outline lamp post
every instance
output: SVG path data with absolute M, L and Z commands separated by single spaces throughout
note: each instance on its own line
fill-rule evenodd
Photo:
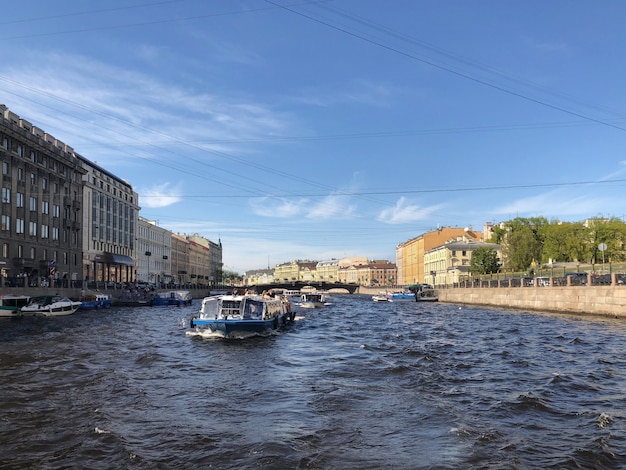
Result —
M 146 250 L 145 255 L 148 259 L 147 268 L 147 283 L 151 282 L 150 281 L 150 260 L 151 252 Z

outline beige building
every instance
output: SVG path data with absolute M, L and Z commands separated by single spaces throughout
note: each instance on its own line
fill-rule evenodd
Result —
M 201 246 L 207 249 L 208 259 L 204 260 L 208 263 L 204 268 L 204 272 L 202 273 L 198 270 L 198 275 L 204 274 L 204 278 L 199 278 L 199 280 L 203 280 L 210 285 L 220 284 L 222 280 L 223 264 L 222 260 L 223 252 L 221 241 L 218 238 L 218 243 L 213 242 L 197 234 L 186 237 L 190 242 Z
M 330 283 L 334 283 L 338 282 L 338 265 L 339 261 L 335 259 L 331 259 L 329 260 L 321 261 L 317 263 L 316 268 L 316 273 L 317 279 L 321 282 Z
M 185 237 L 172 233 L 171 238 L 171 272 L 175 283 L 179 285 L 185 285 L 190 282 L 189 267 L 189 254 L 190 250 L 189 245 L 190 245 L 189 240 Z
M 168 283 L 172 282 L 171 267 L 171 245 L 172 233 L 168 230 L 158 226 L 156 221 L 146 219 L 146 218 L 139 216 L 138 220 L 137 241 L 137 281 L 153 283 L 158 287 Z
M 270 269 L 261 269 L 259 270 L 254 270 L 245 272 L 243 276 L 243 284 L 247 286 L 252 286 L 270 284 L 274 282 L 274 270 Z
M 347 257 L 339 260 L 338 263 L 338 277 L 339 283 L 358 283 L 358 279 L 359 275 L 357 271 L 359 266 L 363 266 L 368 264 L 369 260 L 365 257 Z
M 444 245 L 446 241 L 464 236 L 468 239 L 476 242 L 483 241 L 483 233 L 474 231 L 471 227 L 463 228 L 458 228 L 444 227 L 431 232 L 426 233 L 407 241 L 399 244 L 396 248 L 396 264 L 398 268 L 398 285 L 407 285 L 427 282 L 427 275 L 431 277 L 430 270 L 426 270 L 425 261 L 425 253 L 437 247 Z
M 316 261 L 302 260 L 298 260 L 276 265 L 274 271 L 274 276 L 275 282 L 284 283 L 292 283 L 297 281 L 308 282 L 314 282 L 318 279 L 315 270 L 317 263 Z

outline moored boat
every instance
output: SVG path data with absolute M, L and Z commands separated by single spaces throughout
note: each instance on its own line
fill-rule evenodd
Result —
M 21 316 L 20 309 L 27 305 L 31 297 L 23 295 L 2 295 L 0 298 L 0 318 L 11 318 Z
M 415 284 L 407 287 L 409 290 L 415 294 L 415 300 L 419 302 L 423 301 L 428 302 L 434 302 L 438 301 L 438 296 L 437 292 L 431 285 L 427 284 Z
M 289 302 L 284 298 L 268 298 L 251 294 L 235 295 L 210 296 L 203 299 L 198 316 L 193 316 L 190 321 L 190 327 L 197 332 L 207 330 L 225 337 L 242 337 L 256 335 L 265 335 L 280 328 L 293 320 L 295 315 L 291 310 Z
M 107 294 L 96 293 L 87 295 L 81 298 L 81 304 L 79 308 L 87 310 L 100 309 L 105 309 L 111 307 L 111 296 Z
M 25 315 L 62 316 L 72 314 L 80 307 L 81 302 L 77 301 L 73 301 L 68 298 L 64 298 L 58 295 L 48 295 L 44 296 L 36 296 L 31 298 L 28 304 L 20 309 L 20 314 Z
M 400 292 L 387 292 L 386 297 L 388 302 L 400 302 L 415 301 L 416 297 L 415 293 L 408 291 L 402 291 Z
M 151 306 L 182 306 L 191 305 L 193 299 L 191 293 L 188 291 L 183 290 L 174 291 L 162 292 L 158 293 L 154 296 L 150 302 Z

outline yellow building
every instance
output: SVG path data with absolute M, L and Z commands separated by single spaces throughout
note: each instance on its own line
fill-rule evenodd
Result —
M 491 243 L 476 242 L 464 236 L 448 242 L 441 246 L 432 249 L 426 252 L 424 256 L 425 269 L 428 274 L 426 276 L 426 282 L 434 285 L 452 285 L 458 283 L 462 277 L 467 277 L 470 272 L 472 252 L 476 249 L 482 247 L 489 247 L 495 250 L 498 257 L 502 257 L 500 245 Z
M 399 244 L 396 248 L 396 264 L 398 271 L 398 285 L 406 285 L 418 283 L 428 283 L 432 282 L 430 271 L 425 268 L 425 253 L 430 250 L 443 245 L 448 241 L 459 237 L 463 237 L 476 242 L 483 241 L 483 234 L 480 232 L 473 231 L 471 227 L 461 228 L 442 227 L 434 231 L 426 233 L 405 242 Z

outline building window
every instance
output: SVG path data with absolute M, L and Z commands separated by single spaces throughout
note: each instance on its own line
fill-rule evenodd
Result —
M 41 228 L 41 238 L 44 239 L 48 239 L 49 237 L 49 226 L 47 225 L 42 225 Z
M 34 151 L 31 151 L 30 155 L 31 161 L 31 162 L 36 163 L 36 155 Z
M 3 146 L 5 150 L 8 150 L 9 148 L 9 143 L 8 138 L 5 137 L 3 140 Z
M 23 258 L 23 247 L 22 245 L 18 245 L 18 249 L 17 252 L 18 258 Z
M 53 204 L 53 214 L 52 214 L 54 218 L 59 218 L 60 216 L 60 206 L 55 204 Z
M 23 168 L 18 168 L 18 181 L 24 181 L 24 172 Z
M 19 193 L 16 193 L 16 207 L 21 208 L 25 207 L 24 206 L 24 195 L 25 194 L 17 192 Z
M 2 249 L 2 255 L 4 258 L 8 258 L 9 256 L 9 245 L 8 243 L 4 243 Z
M 53 182 L 53 192 L 54 194 L 58 194 L 59 192 L 59 185 L 56 181 L 54 184 Z
M 32 236 L 36 237 L 37 235 L 37 222 L 29 222 L 29 235 Z
M 42 214 L 46 214 L 45 215 L 49 214 L 49 202 L 47 201 L 42 201 Z
M 30 197 L 29 202 L 29 207 L 30 211 L 37 211 L 37 198 L 33 197 Z
M 24 219 L 17 218 L 16 221 L 16 230 L 15 228 L 16 234 L 23 234 L 25 225 L 24 223 Z
M 42 190 L 47 191 L 48 187 L 48 180 L 46 178 L 42 178 Z
M 31 173 L 30 176 L 30 181 L 32 185 L 36 185 L 36 177 L 35 173 Z
M 8 176 L 9 174 L 9 166 L 8 162 L 4 162 L 3 160 L 2 165 L 2 174 Z
M 59 240 L 59 228 L 57 227 L 52 227 L 52 240 L 57 241 Z
M 30 252 L 30 259 L 33 259 L 33 261 L 36 257 L 36 251 L 35 247 L 31 247 Z
M 10 216 L 8 215 L 2 215 L 1 218 L 1 230 L 6 231 L 10 230 Z
M 2 203 L 4 203 L 9 204 L 11 201 L 10 195 L 11 196 L 10 188 L 7 188 L 3 187 L 2 190 Z
M 18 145 L 17 150 L 17 152 L 18 156 L 22 157 L 23 155 L 23 149 L 22 145 Z

